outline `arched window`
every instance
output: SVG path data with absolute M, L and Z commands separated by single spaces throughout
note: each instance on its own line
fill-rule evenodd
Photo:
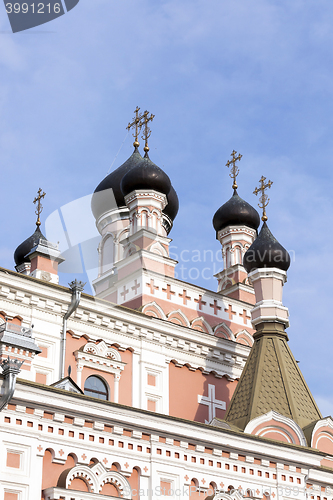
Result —
M 113 268 L 114 263 L 114 242 L 112 236 L 108 236 L 105 240 L 103 244 L 102 251 L 102 274 Z
M 100 378 L 96 376 L 89 376 L 86 380 L 84 386 L 84 394 L 89 396 L 94 397 L 99 399 L 108 400 L 108 388 L 105 382 Z

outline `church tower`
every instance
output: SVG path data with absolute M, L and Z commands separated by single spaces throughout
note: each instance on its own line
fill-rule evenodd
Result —
M 260 186 L 254 193 L 261 193 L 260 201 L 263 212 L 262 220 L 263 224 L 258 237 L 245 254 L 243 261 L 249 280 L 254 285 L 256 303 L 251 312 L 252 325 L 255 329 L 253 346 L 226 414 L 225 421 L 246 432 L 262 435 L 268 438 L 301 444 L 306 443 L 302 429 L 323 418 L 288 345 L 288 337 L 285 329 L 289 326 L 288 309 L 282 305 L 282 288 L 287 279 L 287 271 L 290 265 L 290 257 L 288 253 L 272 234 L 267 225 L 266 207 L 268 200 L 265 190 L 272 185 L 271 181 L 265 184 L 266 177 L 261 177 Z M 296 434 L 299 438 L 297 442 Z
M 102 237 L 99 249 L 99 276 L 93 283 L 97 296 L 113 302 L 135 308 L 141 307 L 146 302 L 143 289 L 146 278 L 142 276 L 150 272 L 165 276 L 174 276 L 174 269 L 177 262 L 169 257 L 169 244 L 171 240 L 168 236 L 179 208 L 178 197 L 167 174 L 150 160 L 148 153 L 149 149 L 148 142 L 151 132 L 149 126 L 155 116 L 146 111 L 140 114 L 137 106 L 133 122 L 128 125 L 128 129 L 134 128 L 134 152 L 126 162 L 102 181 L 95 190 L 92 200 L 92 210 L 95 217 L 97 227 Z M 138 136 L 142 128 L 145 142 L 143 158 L 139 152 Z
M 36 225 L 36 229 L 34 233 L 17 247 L 14 253 L 15 266 L 18 273 L 28 275 L 46 281 L 59 284 L 58 265 L 65 260 L 60 256 L 60 252 L 57 246 L 48 241 L 42 233 L 40 229 L 41 224 L 40 217 L 43 208 L 40 201 L 46 196 L 40 187 L 38 191 L 38 195 L 33 202 L 37 207 L 36 212 L 37 218 Z
M 239 172 L 239 169 L 235 162 L 241 161 L 242 155 L 237 154 L 234 149 L 231 155 L 232 159 L 227 162 L 226 166 L 231 168 L 230 176 L 233 180 L 233 196 L 217 210 L 213 218 L 213 225 L 216 232 L 216 239 L 222 244 L 222 253 L 224 265 L 224 269 L 214 276 L 218 279 L 218 291 L 230 297 L 254 304 L 255 301 L 252 287 L 248 285 L 247 274 L 242 263 L 244 255 L 253 242 L 257 235 L 257 230 L 260 223 L 260 218 L 258 212 L 238 195 L 236 178 Z

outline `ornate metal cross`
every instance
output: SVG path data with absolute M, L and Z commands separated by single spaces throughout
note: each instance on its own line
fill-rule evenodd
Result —
M 233 189 L 237 189 L 236 177 L 237 177 L 239 173 L 239 169 L 237 165 L 236 167 L 236 162 L 241 160 L 242 156 L 243 155 L 239 154 L 236 157 L 237 153 L 234 149 L 231 154 L 232 158 L 232 159 L 227 161 L 226 166 L 229 168 L 232 164 L 232 167 L 229 175 L 233 180 Z
M 148 125 L 148 124 L 151 120 L 152 122 L 155 115 L 152 114 L 151 113 L 149 117 L 149 113 L 150 112 L 146 111 L 143 113 L 143 117 L 142 126 L 144 127 L 144 131 L 142 137 L 145 141 L 144 151 L 147 154 L 149 150 L 148 143 L 148 138 L 150 137 L 151 133 L 151 131 Z
M 262 221 L 267 221 L 266 208 L 270 200 L 265 192 L 265 189 L 270 188 L 273 183 L 273 182 L 269 180 L 267 184 L 265 184 L 266 177 L 262 176 L 260 180 L 258 181 L 261 183 L 260 187 L 255 189 L 253 193 L 258 196 L 258 193 L 261 193 L 259 200 L 258 206 L 263 210 Z
M 33 201 L 34 204 L 37 204 L 37 208 L 35 212 L 37 216 L 37 220 L 36 224 L 38 228 L 41 224 L 40 217 L 40 215 L 43 209 L 43 207 L 41 203 L 41 199 L 42 199 L 45 197 L 46 193 L 41 191 L 43 190 L 40 188 L 39 187 L 38 194 L 38 195 Z
M 141 129 L 142 124 L 141 120 L 143 119 L 143 114 L 139 115 L 140 108 L 137 106 L 134 112 L 135 112 L 135 117 L 132 122 L 133 123 L 129 123 L 126 129 L 129 130 L 134 127 L 134 131 L 133 136 L 135 140 L 134 141 L 133 145 L 135 148 L 139 147 L 138 137 Z

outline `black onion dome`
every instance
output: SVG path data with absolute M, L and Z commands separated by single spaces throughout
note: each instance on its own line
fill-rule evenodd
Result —
M 179 202 L 177 194 L 175 190 L 171 184 L 170 192 L 167 195 L 167 199 L 168 203 L 162 212 L 165 213 L 173 222 L 176 217 L 179 209 Z
M 213 224 L 214 228 L 217 232 L 229 225 L 244 225 L 252 228 L 256 230 L 260 224 L 260 217 L 257 211 L 248 203 L 241 198 L 239 196 L 236 189 L 234 189 L 233 196 L 223 205 L 217 210 L 213 218 Z
M 266 222 L 264 222 L 258 237 L 244 255 L 243 261 L 243 265 L 248 273 L 255 269 L 262 268 L 270 268 L 275 267 L 287 272 L 290 265 L 290 256 L 286 249 L 280 244 L 272 234 L 267 225 Z
M 104 213 L 113 208 L 113 198 L 108 191 L 104 195 L 96 194 L 106 190 L 112 189 L 118 207 L 126 206 L 122 192 L 120 187 L 121 181 L 125 174 L 141 162 L 143 159 L 136 147 L 133 154 L 119 167 L 104 178 L 96 188 L 92 197 L 91 206 L 93 214 L 96 219 L 100 217 Z
M 30 260 L 27 256 L 30 252 L 38 243 L 41 239 L 46 240 L 38 226 L 34 233 L 17 247 L 14 253 L 14 260 L 17 267 L 25 262 L 30 262 Z
M 171 182 L 167 174 L 163 170 L 153 163 L 147 155 L 142 161 L 128 172 L 124 176 L 121 182 L 121 189 L 123 196 L 125 196 L 135 190 L 144 189 L 151 189 L 164 194 L 168 195 L 171 188 Z

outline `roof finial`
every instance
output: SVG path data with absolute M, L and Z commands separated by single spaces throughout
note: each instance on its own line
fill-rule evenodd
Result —
M 148 126 L 148 123 L 154 120 L 152 119 L 156 116 L 152 114 L 151 113 L 149 117 L 149 113 L 150 112 L 146 111 L 143 114 L 143 119 L 142 126 L 144 127 L 144 131 L 142 137 L 145 141 L 144 152 L 145 150 L 145 156 L 149 155 L 148 154 L 149 149 L 148 144 L 148 138 L 149 138 L 151 134 L 151 130 Z
M 231 167 L 229 166 L 232 165 L 231 171 L 229 175 L 233 180 L 233 189 L 237 189 L 236 177 L 237 177 L 239 173 L 239 169 L 236 165 L 236 161 L 240 161 L 243 155 L 239 154 L 236 157 L 237 153 L 234 149 L 231 154 L 232 158 L 232 160 L 228 160 L 226 164 L 227 167 Z
M 270 188 L 273 183 L 272 181 L 268 181 L 268 182 L 269 183 L 265 184 L 266 177 L 262 176 L 260 180 L 258 181 L 262 184 L 261 185 L 260 187 L 255 189 L 253 193 L 256 195 L 260 192 L 261 192 L 261 197 L 260 195 L 258 206 L 263 210 L 262 221 L 265 222 L 267 221 L 266 208 L 270 200 L 265 192 L 265 189 Z
M 126 128 L 128 131 L 129 129 L 134 128 L 133 138 L 135 139 L 133 145 L 134 146 L 136 150 L 139 146 L 138 138 L 141 128 L 142 124 L 141 121 L 143 117 L 143 115 L 139 115 L 140 108 L 137 106 L 134 112 L 135 112 L 135 116 L 131 124 L 130 122 Z
M 36 225 L 38 229 L 41 224 L 40 217 L 40 215 L 43 209 L 43 207 L 41 204 L 41 199 L 43 199 L 45 197 L 46 193 L 41 191 L 43 190 L 40 187 L 38 191 L 38 195 L 33 201 L 33 203 L 36 204 L 37 202 L 37 208 L 35 212 L 37 216 L 37 218 Z

